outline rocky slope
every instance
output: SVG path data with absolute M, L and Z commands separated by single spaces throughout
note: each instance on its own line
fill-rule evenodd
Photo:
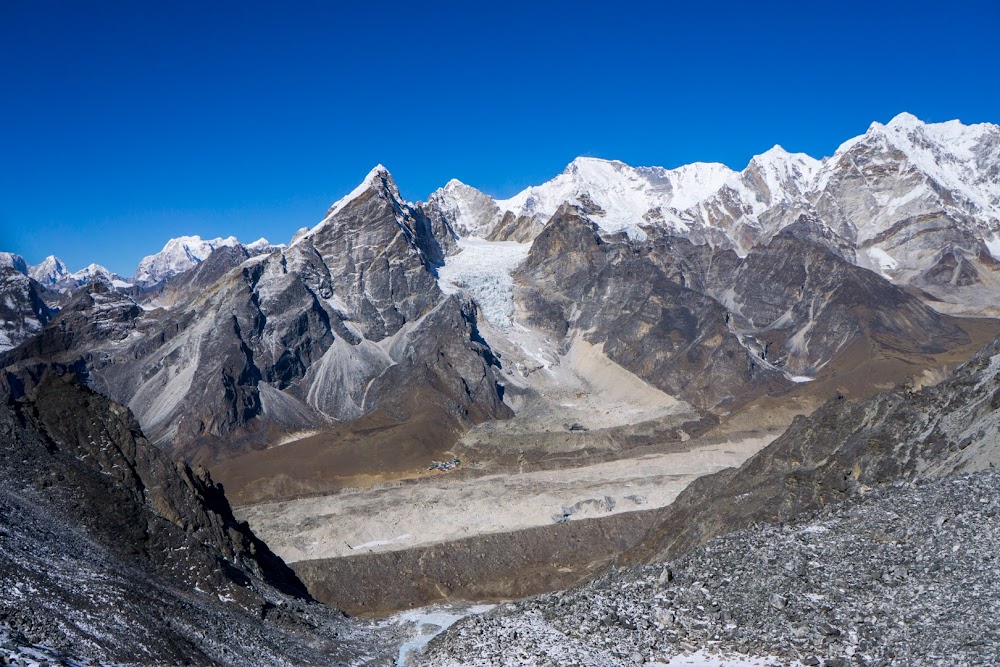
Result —
M 812 415 L 796 419 L 785 433 L 739 468 L 695 480 L 663 514 L 659 525 L 630 556 L 634 560 L 663 560 L 718 535 L 757 522 L 777 522 L 846 498 L 880 484 L 990 468 L 1000 463 L 1000 403 L 998 377 L 1000 370 L 1000 338 L 962 365 L 949 380 L 916 391 L 908 383 L 863 402 L 848 402 L 837 396 Z
M 592 665 L 596 667 L 675 664 L 734 665 L 993 665 L 1000 646 L 993 610 L 998 601 L 995 552 L 1000 544 L 996 490 L 1000 475 L 993 469 L 945 480 L 882 487 L 854 500 L 780 526 L 756 526 L 714 540 L 667 564 L 616 571 L 580 588 L 502 605 L 492 612 L 460 621 L 431 643 L 418 662 L 428 666 L 477 665 Z
M 29 397 L 14 400 L 7 397 L 0 409 L 0 563 L 0 625 L 14 646 L 42 645 L 78 659 L 137 664 L 183 661 L 187 664 L 326 664 L 339 658 L 359 659 L 365 651 L 351 641 L 351 629 L 339 615 L 311 602 L 297 578 L 245 525 L 236 521 L 220 488 L 205 473 L 171 461 L 143 437 L 128 410 L 78 385 L 72 377 L 47 375 Z

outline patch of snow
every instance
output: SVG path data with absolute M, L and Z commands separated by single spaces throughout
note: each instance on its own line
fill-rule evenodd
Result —
M 375 547 L 388 545 L 396 542 L 409 540 L 412 539 L 412 535 L 408 533 L 403 534 L 387 540 L 378 540 L 370 541 L 364 544 L 349 546 L 352 551 L 367 549 L 371 549 Z
M 447 604 L 448 605 L 438 605 L 406 611 L 390 617 L 384 624 L 411 627 L 413 634 L 409 640 L 401 644 L 396 663 L 397 667 L 406 667 L 414 657 L 418 657 L 423 648 L 434 638 L 463 618 L 467 616 L 485 613 L 493 609 L 496 605 L 477 605 L 465 607 Z
M 994 234 L 984 240 L 985 245 L 993 258 L 1000 260 L 1000 237 Z
M 773 656 L 769 657 L 758 657 L 748 656 L 731 653 L 713 653 L 703 650 L 676 656 L 666 663 L 645 663 L 650 667 L 768 667 L 777 664 L 796 666 L 802 666 L 801 662 L 797 660 L 791 661 Z
M 885 251 L 877 247 L 871 247 L 866 251 L 873 265 L 882 276 L 888 278 L 887 272 L 893 270 L 898 266 L 898 262 Z

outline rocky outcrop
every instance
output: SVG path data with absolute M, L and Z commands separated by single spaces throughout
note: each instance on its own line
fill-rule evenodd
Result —
M 39 333 L 56 312 L 42 299 L 43 289 L 38 283 L 13 266 L 9 267 L 0 267 L 0 352 L 16 347 L 26 340 Z
M 197 665 L 326 664 L 355 652 L 346 622 L 337 614 L 311 602 L 298 578 L 242 523 L 235 520 L 223 492 L 206 473 L 172 461 L 143 437 L 130 411 L 78 385 L 73 377 L 49 375 L 28 396 L 15 400 L 6 394 L 0 411 L 0 584 L 7 593 L 0 600 L 0 631 L 22 644 L 42 644 L 74 657 L 135 664 L 182 661 Z
M 47 374 L 29 396 L 2 407 L 5 441 L 3 475 L 21 479 L 20 486 L 42 488 L 56 505 L 73 499 L 63 508 L 102 545 L 125 556 L 134 554 L 158 568 L 170 571 L 203 589 L 238 592 L 243 604 L 264 603 L 247 584 L 249 577 L 269 583 L 289 594 L 306 597 L 305 590 L 283 563 L 242 524 L 235 519 L 223 493 L 202 468 L 195 472 L 185 464 L 176 464 L 144 438 L 138 424 L 128 410 L 77 384 L 75 377 Z M 232 567 L 219 567 L 220 559 Z

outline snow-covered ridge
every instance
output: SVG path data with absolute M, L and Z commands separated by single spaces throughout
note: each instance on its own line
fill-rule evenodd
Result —
M 696 163 L 671 170 L 660 167 L 632 167 L 622 162 L 586 157 L 576 158 L 560 175 L 542 185 L 530 187 L 511 198 L 496 202 L 502 211 L 509 211 L 518 216 L 533 216 L 550 217 L 564 203 L 572 203 L 594 211 L 596 220 L 606 231 L 635 230 L 652 209 L 684 209 L 696 204 L 719 190 L 734 172 L 724 165 L 716 163 Z
M 430 196 L 426 211 L 439 215 L 461 236 L 489 238 L 492 231 L 510 226 L 501 222 L 506 214 L 532 222 L 516 239 L 529 240 L 564 202 L 580 206 L 606 233 L 623 230 L 640 239 L 649 227 L 658 227 L 701 243 L 721 244 L 743 254 L 805 215 L 822 222 L 838 235 L 857 243 L 859 263 L 903 282 L 930 269 L 943 246 L 955 246 L 964 256 L 975 257 L 977 243 L 1000 260 L 1000 127 L 989 123 L 965 125 L 956 120 L 928 124 L 905 112 L 885 124 L 873 123 L 866 133 L 843 143 L 831 157 L 819 159 L 776 146 L 752 158 L 741 172 L 717 163 L 696 163 L 672 169 L 630 166 L 622 162 L 588 157 L 577 158 L 552 180 L 526 189 L 512 197 L 496 201 L 476 189 L 453 180 Z M 943 233 L 922 239 L 919 219 L 928 220 L 944 215 Z
M 197 234 L 170 239 L 159 253 L 147 256 L 139 262 L 134 279 L 135 283 L 145 285 L 156 284 L 194 267 L 206 259 L 218 248 L 242 246 L 249 255 L 258 255 L 285 245 L 272 245 L 265 237 L 243 246 L 234 235 L 225 238 L 203 239 Z
M 98 280 L 122 288 L 132 285 L 101 265 L 93 263 L 75 272 L 70 272 L 66 265 L 57 257 L 50 255 L 39 264 L 28 267 L 24 273 L 45 287 L 53 290 L 66 292 L 71 291 L 81 286 Z

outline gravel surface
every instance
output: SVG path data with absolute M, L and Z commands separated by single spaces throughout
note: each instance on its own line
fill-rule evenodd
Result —
M 1000 628 L 994 611 L 1000 604 L 1000 497 L 1000 472 L 989 470 L 948 480 L 881 487 L 843 505 L 824 510 L 806 520 L 782 526 L 761 525 L 714 540 L 671 563 L 617 571 L 580 588 L 503 605 L 488 614 L 464 619 L 430 643 L 420 662 L 425 665 L 568 665 L 609 666 L 665 663 L 697 653 L 741 664 L 763 657 L 777 664 L 834 665 L 994 665 L 1000 663 Z

